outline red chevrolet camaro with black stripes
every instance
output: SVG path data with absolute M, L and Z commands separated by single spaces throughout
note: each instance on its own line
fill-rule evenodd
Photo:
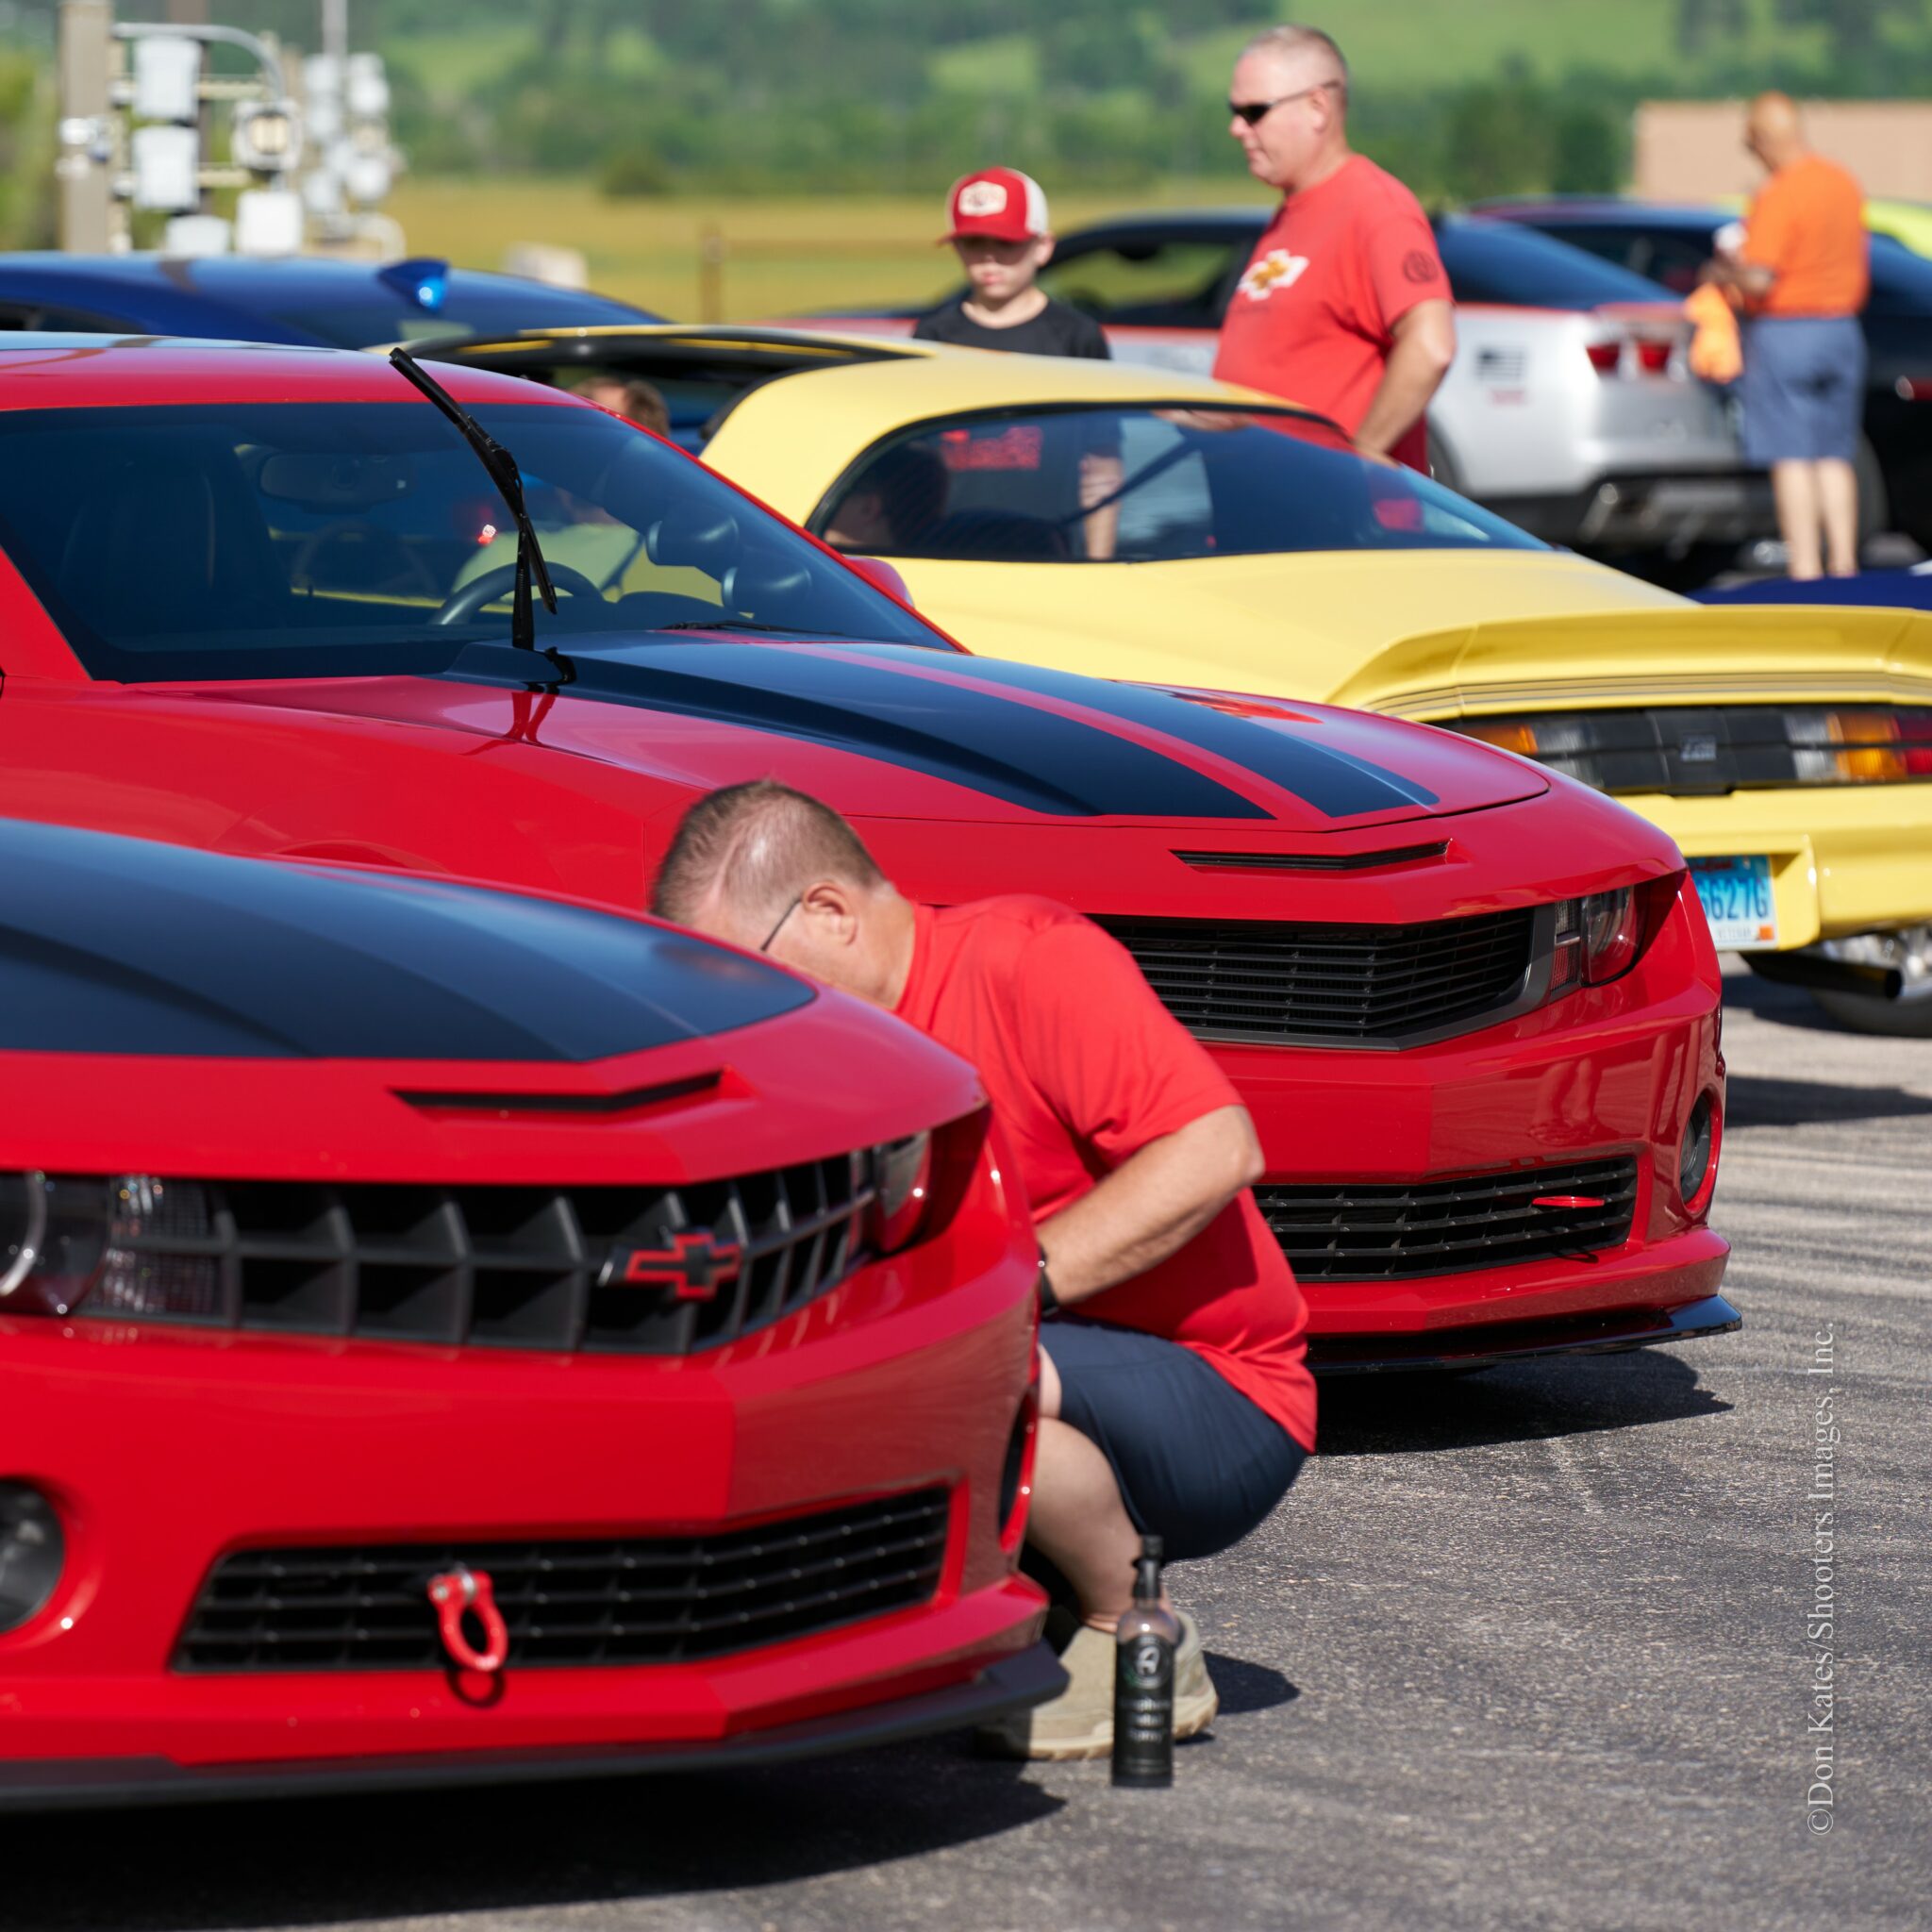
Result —
M 905 1026 L 767 964 L 636 918 L 461 885 L 248 860 L 64 827 L 0 820 L 0 1809 L 741 1763 L 952 1727 L 1050 1694 L 1065 1679 L 1038 1636 L 1045 1600 L 1015 1569 L 1030 1478 L 1035 1249 L 971 1069 Z
M 1025 891 L 1070 902 L 1123 940 L 1174 1011 L 1219 1056 L 1254 1112 L 1269 1166 L 1258 1199 L 1308 1296 L 1312 1359 L 1332 1369 L 1479 1364 L 1527 1352 L 1634 1345 L 1737 1326 L 1720 1286 L 1728 1249 L 1707 1223 L 1724 1114 L 1717 959 L 1672 841 L 1609 800 L 1505 753 L 1429 728 L 1324 708 L 1099 681 L 968 656 L 856 569 L 668 445 L 560 392 L 442 366 L 452 401 L 411 366 L 320 350 L 18 336 L 0 354 L 0 810 L 246 854 L 336 861 L 546 890 L 634 909 L 683 808 L 715 785 L 774 774 L 847 813 L 905 891 L 934 903 Z

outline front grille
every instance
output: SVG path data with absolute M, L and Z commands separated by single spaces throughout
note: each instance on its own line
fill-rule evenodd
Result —
M 743 1530 L 689 1537 L 246 1550 L 222 1558 L 208 1576 L 176 1649 L 175 1669 L 202 1672 L 441 1669 L 446 1660 L 426 1592 L 430 1577 L 461 1567 L 487 1573 L 508 1632 L 508 1667 L 629 1665 L 691 1660 L 775 1643 L 930 1601 L 939 1584 L 948 1530 L 949 1492 L 940 1487 Z
M 863 1258 L 863 1222 L 875 1194 L 876 1149 L 680 1187 L 464 1187 L 186 1181 L 125 1183 L 106 1264 L 80 1312 L 422 1342 L 674 1355 L 717 1346 L 786 1317 L 837 1287 Z
M 1261 1185 L 1254 1191 L 1259 1208 L 1301 1281 L 1398 1280 L 1492 1268 L 1526 1260 L 1612 1248 L 1628 1239 L 1636 1197 L 1636 1161 L 1628 1157 L 1565 1166 L 1541 1167 L 1411 1184 Z M 1567 1198 L 1602 1203 L 1598 1206 L 1537 1207 L 1536 1201 Z
M 1167 1008 L 1194 1034 L 1206 1039 L 1391 1044 L 1472 1027 L 1497 1018 L 1524 994 L 1532 960 L 1536 912 L 1525 909 L 1414 924 L 1289 924 L 1104 917 L 1097 922 L 1126 946 Z

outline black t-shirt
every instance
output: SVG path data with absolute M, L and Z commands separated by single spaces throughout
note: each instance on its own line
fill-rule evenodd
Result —
M 1085 312 L 1049 297 L 1043 311 L 1024 323 L 1002 328 L 988 328 L 964 314 L 964 297 L 955 299 L 919 319 L 913 329 L 914 338 L 961 346 L 1027 354 L 1108 359 L 1111 354 L 1100 324 Z

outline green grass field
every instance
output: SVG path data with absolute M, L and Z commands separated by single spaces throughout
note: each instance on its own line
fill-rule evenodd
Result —
M 708 227 L 724 238 L 721 315 L 745 319 L 936 297 L 957 281 L 950 256 L 932 246 L 941 221 L 941 197 L 611 200 L 587 181 L 404 178 L 386 207 L 403 225 L 410 252 L 441 255 L 462 266 L 499 269 L 508 245 L 533 241 L 575 248 L 586 255 L 591 287 L 602 292 L 684 319 L 701 315 L 700 250 Z M 1253 185 L 1235 175 L 1171 184 L 1161 195 L 1056 196 L 1055 222 L 1064 230 L 1108 214 L 1158 202 L 1176 206 L 1257 199 Z

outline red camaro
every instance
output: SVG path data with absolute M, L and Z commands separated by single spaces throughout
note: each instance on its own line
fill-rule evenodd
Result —
M 883 1016 L 748 958 L 599 909 L 455 885 L 245 860 L 67 828 L 0 821 L 0 1808 L 751 1761 L 955 1726 L 1050 1693 L 1065 1679 L 1038 1637 L 1044 1599 L 1014 1571 L 1031 1474 L 1034 1247 L 1023 1206 L 1001 1179 L 978 1084 L 966 1065 Z
M 1625 1345 L 1736 1326 L 1719 1290 L 1727 1246 L 1707 1224 L 1724 1109 L 1717 959 L 1670 840 L 1606 798 L 1463 737 L 1338 710 L 1108 683 L 967 656 L 844 562 L 671 447 L 553 391 L 446 366 L 436 373 L 475 418 L 375 358 L 254 347 L 15 337 L 0 354 L 0 809 L 237 852 L 334 859 L 551 890 L 635 909 L 682 808 L 711 786 L 774 774 L 838 806 L 908 891 L 938 903 L 1020 890 L 1068 901 L 1113 930 L 1237 1081 L 1257 1120 L 1270 1168 L 1258 1198 L 1309 1296 L 1315 1357 L 1334 1367 L 1477 1362 L 1534 1350 Z M 520 511 L 558 591 L 554 614 L 519 597 Z

